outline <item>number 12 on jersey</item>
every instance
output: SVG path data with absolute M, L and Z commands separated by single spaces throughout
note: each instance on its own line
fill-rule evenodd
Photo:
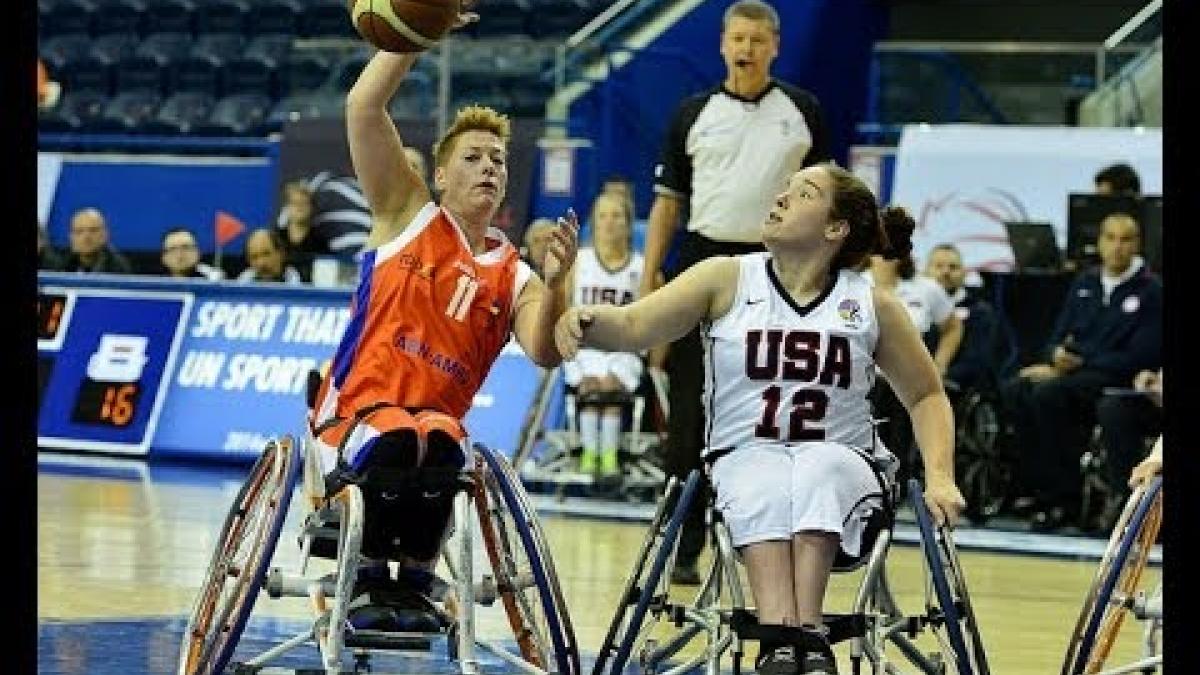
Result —
M 762 418 L 755 428 L 755 437 L 789 442 L 823 440 L 825 437 L 825 430 L 810 423 L 821 421 L 826 415 L 829 398 L 826 393 L 819 389 L 798 389 L 791 398 L 791 409 L 786 437 L 781 438 L 780 434 L 781 430 L 776 421 L 782 399 L 782 389 L 778 384 L 766 388 L 762 395 L 765 404 Z

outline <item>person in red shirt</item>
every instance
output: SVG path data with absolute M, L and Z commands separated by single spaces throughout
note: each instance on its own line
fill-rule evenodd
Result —
M 553 327 L 565 307 L 564 280 L 577 252 L 578 224 L 573 211 L 559 220 L 540 267 L 543 278 L 533 271 L 492 220 L 504 199 L 508 180 L 507 145 L 511 132 L 507 118 L 484 106 L 466 106 L 434 146 L 433 184 L 438 200 L 406 159 L 403 144 L 387 107 L 418 55 L 377 52 L 363 70 L 347 96 L 346 119 L 352 165 L 371 208 L 373 226 L 360 262 L 360 280 L 352 301 L 352 317 L 308 418 L 326 477 L 326 495 L 361 477 L 370 466 L 456 468 L 465 464 L 463 419 L 492 364 L 511 337 L 536 364 L 550 369 L 561 362 L 553 338 Z M 374 589 L 395 588 L 383 560 L 399 559 L 402 587 L 418 593 L 417 606 L 430 589 L 432 569 L 451 522 L 453 491 L 412 490 L 402 494 L 376 494 L 364 487 L 366 514 L 358 596 L 367 598 L 364 606 L 352 601 L 350 620 L 359 629 L 394 626 L 393 608 L 414 609 L 404 598 L 388 600 Z

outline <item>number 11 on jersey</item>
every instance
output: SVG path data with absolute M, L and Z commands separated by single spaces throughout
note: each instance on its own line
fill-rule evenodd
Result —
M 479 286 L 479 281 L 467 275 L 463 275 L 458 278 L 455 291 L 445 311 L 446 316 L 449 316 L 460 322 L 464 320 L 478 290 Z

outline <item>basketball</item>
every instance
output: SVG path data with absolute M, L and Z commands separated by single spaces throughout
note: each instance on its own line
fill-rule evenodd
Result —
M 398 53 L 409 53 L 425 51 L 434 45 L 453 25 L 460 10 L 460 0 L 348 0 L 353 24 L 360 35 L 380 50 Z

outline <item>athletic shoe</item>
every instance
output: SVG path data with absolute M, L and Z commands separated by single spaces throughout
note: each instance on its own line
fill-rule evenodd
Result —
M 783 645 L 767 650 L 762 650 L 755 662 L 755 668 L 758 675 L 797 675 L 801 672 L 798 668 L 795 651 L 793 645 Z
M 600 472 L 603 476 L 610 477 L 616 476 L 620 474 L 620 468 L 617 450 L 603 451 L 600 456 Z
M 584 449 L 580 457 L 579 472 L 587 474 L 591 474 L 597 472 L 599 456 L 597 452 Z

